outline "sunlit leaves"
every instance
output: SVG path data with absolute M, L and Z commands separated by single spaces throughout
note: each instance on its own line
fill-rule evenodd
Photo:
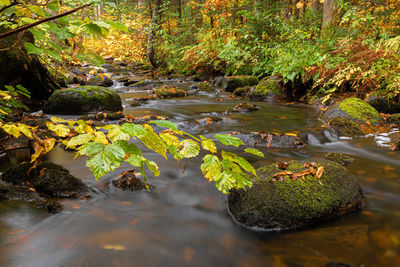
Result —
M 126 141 L 130 139 L 130 135 L 122 131 L 120 126 L 118 125 L 108 125 L 104 127 L 102 127 L 106 130 L 108 130 L 108 132 L 107 137 L 113 142 L 117 141 L 118 140 L 124 140 Z
M 65 125 L 61 124 L 57 124 L 47 123 L 46 124 L 49 130 L 53 131 L 55 134 L 61 137 L 67 137 L 70 132 L 70 128 Z
M 21 136 L 21 132 L 19 128 L 17 128 L 19 127 L 13 124 L 6 124 L 8 125 L 4 125 L 2 128 L 5 132 L 17 138 L 20 136 Z
M 250 148 L 246 148 L 244 151 L 251 154 L 261 157 L 264 157 L 264 154 L 260 151 L 258 149 Z
M 238 147 L 245 144 L 239 139 L 239 138 L 227 135 L 217 134 L 215 134 L 214 137 L 223 144 L 227 146 L 233 146 Z
M 187 140 L 183 140 L 180 144 L 180 148 L 181 146 L 182 148 L 179 153 L 184 157 L 187 158 L 191 158 L 195 157 L 199 154 L 200 150 L 199 144 L 195 141 L 190 139 L 185 139 Z
M 213 140 L 205 138 L 202 136 L 200 136 L 202 140 L 201 143 L 201 144 L 203 148 L 204 149 L 210 151 L 211 153 L 215 153 L 217 152 L 217 148 L 215 142 Z
M 150 122 L 153 124 L 155 124 L 162 127 L 168 128 L 173 130 L 178 131 L 178 129 L 175 123 L 165 120 L 157 120 Z
M 76 148 L 76 147 L 84 144 L 89 142 L 93 140 L 94 137 L 90 134 L 81 134 L 72 138 L 68 141 L 67 146 L 70 148 Z
M 125 156 L 125 152 L 121 147 L 114 145 L 103 145 L 101 151 L 88 160 L 86 164 L 90 169 L 94 175 L 96 179 L 98 179 L 103 176 L 109 172 L 114 170 L 119 167 Z
M 138 137 L 142 136 L 146 134 L 146 130 L 142 125 L 136 124 L 127 123 L 123 124 L 121 128 L 123 132 L 128 134 L 133 137 Z
M 222 171 L 222 166 L 218 157 L 214 155 L 208 154 L 203 159 L 203 164 L 201 165 L 201 169 L 204 176 L 206 178 L 210 181 L 214 180 Z

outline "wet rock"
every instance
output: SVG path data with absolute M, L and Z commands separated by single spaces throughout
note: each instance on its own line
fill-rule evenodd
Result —
M 199 88 L 197 84 L 192 84 L 189 88 L 189 90 L 198 90 Z
M 227 92 L 234 92 L 237 88 L 249 86 L 257 85 L 259 81 L 258 81 L 257 77 L 251 76 L 245 76 L 225 77 L 221 77 L 223 76 L 215 78 L 212 84 L 214 87 L 221 88 Z
M 259 109 L 256 105 L 245 103 L 240 103 L 233 108 L 232 112 L 251 112 L 258 111 Z
M 95 86 L 110 87 L 115 83 L 108 77 L 97 75 L 91 78 L 87 81 L 87 85 Z
M 116 59 L 113 60 L 113 65 L 125 67 L 127 66 L 127 63 L 124 62 L 120 60 Z
M 17 138 L 11 138 L 4 142 L 1 146 L 2 146 L 2 150 L 7 151 L 18 149 L 25 148 L 29 147 L 30 143 L 28 138 L 23 135 Z
M 153 94 L 154 94 L 159 98 L 169 98 L 182 97 L 186 96 L 186 92 L 184 90 L 173 87 L 169 88 L 158 88 L 153 90 Z
M 213 91 L 213 89 L 209 82 L 202 82 L 198 84 L 198 89 L 201 91 Z
M 371 106 L 367 103 L 360 99 L 356 98 L 348 98 L 339 103 L 334 105 L 328 109 L 320 116 L 323 121 L 328 122 L 338 135 L 350 136 L 348 137 L 365 135 L 371 131 L 379 130 L 378 125 L 385 125 L 379 113 Z
M 243 97 L 248 95 L 250 92 L 252 87 L 250 86 L 246 86 L 244 87 L 240 87 L 236 89 L 235 88 L 234 94 L 237 96 Z
M 120 96 L 113 91 L 102 87 L 90 86 L 84 86 L 84 87 L 65 89 L 67 90 L 56 90 L 43 107 L 43 111 L 50 114 L 69 115 L 78 115 L 93 112 L 98 112 L 102 111 L 109 112 L 115 112 L 123 110 Z
M 18 186 L 27 185 L 32 186 L 37 192 L 46 194 L 52 197 L 69 198 L 77 198 L 83 194 L 87 193 L 89 189 L 81 180 L 71 175 L 68 170 L 67 170 L 61 166 L 47 162 L 42 162 L 34 169 L 32 169 L 28 176 L 28 172 L 32 165 L 28 163 L 18 165 L 10 168 L 3 174 L 2 179 L 4 181 Z
M 263 79 L 262 79 L 251 93 L 250 97 L 252 98 L 263 99 L 273 97 L 278 97 L 283 95 L 284 93 L 282 88 L 279 83 L 278 79 L 274 77 L 267 77 Z
M 397 114 L 391 114 L 386 120 L 388 123 L 393 124 L 397 126 L 399 126 L 400 124 L 400 113 L 395 113 Z
M 305 143 L 300 137 L 292 135 L 285 135 L 277 134 L 262 132 L 246 132 L 244 131 L 239 133 L 234 133 L 233 136 L 240 138 L 247 146 L 252 147 L 260 147 L 283 148 L 300 148 L 305 146 Z
M 109 57 L 104 57 L 105 62 L 108 64 L 112 64 L 114 62 L 114 58 L 111 56 L 107 56 Z
M 332 161 L 340 164 L 341 165 L 345 166 L 350 164 L 354 162 L 354 159 L 350 157 L 345 154 L 341 153 L 330 152 L 325 155 L 324 154 L 324 158 L 330 161 Z
M 396 102 L 392 97 L 385 96 L 387 97 L 378 96 L 374 94 L 372 94 L 365 99 L 368 104 L 375 108 L 378 112 L 388 114 L 400 113 L 400 104 L 397 100 Z
M 215 116 L 210 116 L 208 117 L 207 117 L 196 120 L 196 122 L 202 126 L 211 125 L 215 123 L 219 122 L 223 120 L 221 117 Z
M 136 87 L 143 87 L 154 86 L 154 81 L 148 80 L 145 80 L 138 82 L 133 85 Z
M 106 121 L 113 121 L 118 120 L 124 118 L 124 114 L 123 116 L 122 112 L 117 112 L 111 113 L 99 112 L 101 113 L 94 114 L 90 114 L 80 117 L 81 120 L 85 120 Z
M 232 190 L 228 198 L 228 204 L 230 213 L 235 220 L 244 226 L 253 230 L 274 231 L 292 230 L 304 227 L 322 221 L 330 220 L 359 209 L 364 205 L 365 200 L 361 186 L 353 175 L 344 167 L 336 163 L 327 161 L 322 161 L 317 163 L 317 168 L 324 167 L 324 171 L 320 180 L 322 186 L 314 175 L 306 175 L 304 182 L 302 179 L 292 180 L 287 177 L 282 181 L 278 181 L 274 182 L 274 175 L 282 171 L 274 164 L 258 169 L 258 178 L 254 178 L 253 184 L 252 188 L 245 190 Z M 305 171 L 304 162 L 295 161 L 291 161 L 286 171 L 290 171 L 294 173 Z
M 123 85 L 126 86 L 130 86 L 138 83 L 139 82 L 141 81 L 139 80 L 138 80 L 132 77 L 130 77 L 127 81 L 123 82 Z
M 46 210 L 51 213 L 58 213 L 62 211 L 63 207 L 60 203 L 50 199 L 46 199 L 42 197 L 36 192 L 26 187 L 10 186 L 4 185 L 0 185 L 0 200 L 21 201 L 31 203 L 37 208 Z
M 146 184 L 140 179 L 135 176 L 134 171 L 127 171 L 112 181 L 112 184 L 116 187 L 126 191 L 136 191 L 147 190 Z M 151 185 L 150 185 L 148 185 L 151 190 L 155 187 Z

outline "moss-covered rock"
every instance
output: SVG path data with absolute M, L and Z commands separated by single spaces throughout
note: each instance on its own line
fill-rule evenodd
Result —
M 338 135 L 351 137 L 360 136 L 367 134 L 386 130 L 385 123 L 378 112 L 370 105 L 361 99 L 355 98 L 348 98 L 334 105 L 321 114 L 321 119 L 329 124 Z
M 12 35 L 6 38 L 0 39 L 0 89 L 2 89 L 4 85 L 15 85 L 20 84 L 28 89 L 31 93 L 32 97 L 40 99 L 47 99 L 55 89 L 61 88 L 60 87 L 55 78 L 41 62 L 37 56 L 32 54 L 28 55 L 23 43 L 34 43 L 34 36 L 27 30 L 19 42 L 19 34 Z M 0 26 L 0 34 L 10 30 Z M 21 45 L 14 45 L 18 42 Z
M 275 180 L 273 175 L 282 171 L 274 164 L 258 169 L 258 177 L 253 180 L 253 187 L 247 190 L 233 190 L 228 197 L 229 209 L 231 214 L 235 220 L 245 226 L 255 230 L 277 231 L 298 229 L 319 222 L 335 218 L 358 209 L 362 207 L 365 201 L 361 186 L 353 175 L 344 167 L 336 163 L 327 161 L 322 161 L 317 163 L 319 167 L 324 167 L 324 171 L 320 180 L 322 185 L 315 176 L 309 175 L 305 176 L 305 182 L 301 179 L 296 180 L 292 180 L 287 177 L 282 181 L 272 182 Z M 297 173 L 305 170 L 304 162 L 295 161 L 291 161 L 286 171 Z
M 184 90 L 173 87 L 171 88 L 161 88 L 163 87 L 155 89 L 154 88 L 153 93 L 159 98 L 170 98 L 179 97 L 183 97 L 187 94 L 186 93 Z
M 279 83 L 279 81 L 273 77 L 267 77 L 263 79 L 262 79 L 251 94 L 250 96 L 253 98 L 263 98 L 274 97 L 278 97 L 284 95 L 283 90 Z
M 227 92 L 234 92 L 237 88 L 257 85 L 259 82 L 258 78 L 253 76 L 242 76 L 222 77 L 222 76 L 214 79 L 213 84 L 214 87 L 221 88 Z
M 113 91 L 102 87 L 90 86 L 84 86 L 77 88 L 72 88 L 64 90 L 56 90 L 48 100 L 43 108 L 43 112 L 51 114 L 68 115 L 78 115 L 103 111 L 108 112 L 115 112 L 123 110 L 120 96 Z
M 250 112 L 257 111 L 260 109 L 256 105 L 247 103 L 238 103 L 232 110 L 232 112 Z
M 68 198 L 76 198 L 89 191 L 88 187 L 79 179 L 71 175 L 68 170 L 67 170 L 61 166 L 47 162 L 41 162 L 36 168 L 31 170 L 28 176 L 28 172 L 32 165 L 28 163 L 18 165 L 9 169 L 3 174 L 2 179 L 6 182 L 19 186 L 30 184 L 35 188 L 37 192 L 46 194 L 53 197 Z
M 364 101 L 358 98 L 348 98 L 335 105 L 331 107 L 322 114 L 322 118 L 326 121 L 330 120 L 337 117 L 348 119 L 358 123 L 365 123 L 376 124 L 381 121 L 381 117 L 378 111 L 370 105 Z
M 354 159 L 350 157 L 345 154 L 341 153 L 340 153 L 331 152 L 324 155 L 324 158 L 330 161 L 332 161 L 340 164 L 344 166 L 345 166 L 354 162 Z
M 250 86 L 246 86 L 244 87 L 240 87 L 236 89 L 235 89 L 233 93 L 237 96 L 243 97 L 248 95 L 252 87 Z
M 107 77 L 100 75 L 96 75 L 88 79 L 87 84 L 87 85 L 94 86 L 110 87 L 113 86 L 114 82 L 108 77 Z
M 198 89 L 201 91 L 212 91 L 213 89 L 209 82 L 202 82 L 198 84 Z

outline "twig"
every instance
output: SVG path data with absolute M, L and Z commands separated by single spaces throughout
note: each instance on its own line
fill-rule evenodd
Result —
M 7 37 L 20 32 L 28 29 L 46 22 L 65 16 L 76 12 L 82 9 L 91 5 L 93 4 L 86 4 L 66 12 L 53 16 L 45 18 L 30 24 L 25 25 L 14 30 L 1 34 L 0 35 L 0 39 Z
M 18 2 L 14 2 L 10 4 L 1 8 L 0 11 L 0 13 L 9 8 L 13 6 L 18 4 Z

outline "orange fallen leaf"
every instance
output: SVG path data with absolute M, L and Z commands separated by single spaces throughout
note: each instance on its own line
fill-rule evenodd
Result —
M 321 185 L 322 183 L 320 181 L 321 178 L 324 172 L 324 167 L 322 166 L 318 168 L 316 174 L 316 176 L 318 180 L 320 183 Z

